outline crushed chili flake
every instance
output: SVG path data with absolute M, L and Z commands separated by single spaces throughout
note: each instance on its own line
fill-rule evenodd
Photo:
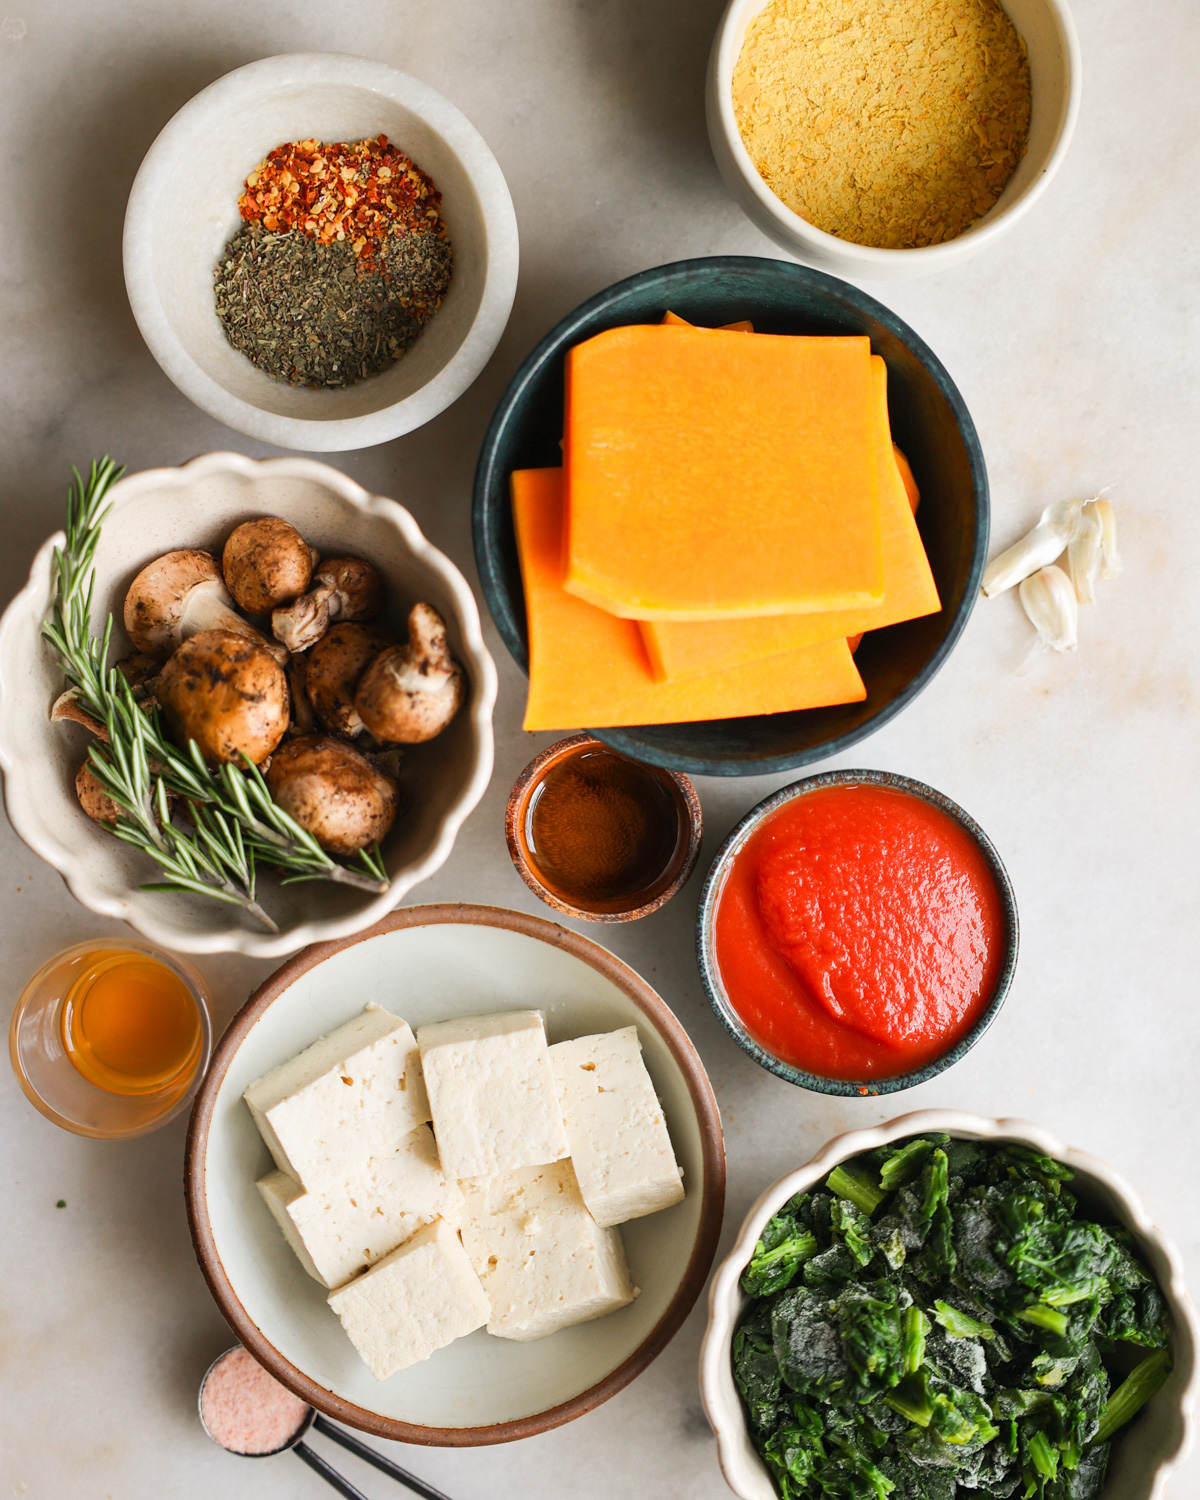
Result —
M 382 134 L 376 138 L 352 143 L 325 144 L 313 139 L 284 144 L 274 149 L 248 176 L 238 203 L 243 220 L 273 233 L 298 230 L 322 242 L 346 242 L 364 266 L 374 270 L 389 235 L 432 232 L 444 238 L 446 232 L 440 211 L 441 195 L 430 177 Z

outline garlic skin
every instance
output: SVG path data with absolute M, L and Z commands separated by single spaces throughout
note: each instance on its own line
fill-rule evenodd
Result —
M 994 597 L 1020 583 L 1048 565 L 1056 562 L 1075 536 L 1084 506 L 1080 500 L 1066 500 L 1050 505 L 1043 512 L 1039 523 L 1020 540 L 993 559 L 984 572 L 981 587 L 985 597 Z
M 1047 646 L 1059 652 L 1075 649 L 1078 638 L 1078 602 L 1075 589 L 1068 575 L 1056 565 L 1048 565 L 1022 580 L 1019 587 L 1019 598 L 1026 615 L 1034 626 L 1041 641 Z
M 1088 504 L 1083 507 L 1076 530 L 1067 550 L 1067 570 L 1079 602 L 1090 604 L 1095 602 L 1094 586 L 1100 575 L 1103 560 L 1102 547 L 1102 525 L 1099 515 Z
M 1091 512 L 1099 518 L 1101 530 L 1101 561 L 1100 578 L 1105 579 L 1118 576 L 1122 570 L 1122 563 L 1118 552 L 1115 514 L 1111 502 L 1100 494 L 1085 504 L 1084 513 Z

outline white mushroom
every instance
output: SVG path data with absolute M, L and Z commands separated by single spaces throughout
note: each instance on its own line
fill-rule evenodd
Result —
M 365 668 L 383 649 L 394 644 L 393 639 L 371 625 L 354 622 L 338 622 L 308 652 L 306 678 L 309 699 L 318 722 L 326 732 L 353 739 L 362 733 L 365 726 L 354 705 L 354 694 Z
M 284 737 L 290 714 L 288 686 L 284 671 L 262 644 L 228 630 L 208 630 L 191 637 L 176 650 L 159 675 L 159 698 L 172 734 L 182 747 L 193 738 L 208 763 L 239 762 L 244 755 L 255 764 L 263 762 Z
M 266 777 L 274 801 L 312 835 L 331 854 L 349 856 L 386 836 L 396 816 L 399 796 L 396 782 L 345 742 L 315 734 L 291 740 L 274 755 Z
M 261 643 L 282 661 L 286 656 L 276 644 L 267 641 L 236 613 L 212 555 L 192 548 L 166 554 L 148 565 L 133 580 L 124 603 L 124 625 L 137 651 L 162 661 L 186 639 L 206 630 L 226 630 Z
M 273 610 L 271 620 L 273 634 L 291 651 L 303 651 L 317 642 L 335 620 L 359 621 L 373 618 L 382 603 L 383 585 L 379 574 L 372 564 L 360 558 L 343 557 L 325 560 L 314 572 L 311 589 L 288 606 Z
M 458 712 L 465 697 L 464 673 L 450 652 L 444 620 L 428 603 L 417 603 L 408 616 L 409 642 L 403 646 L 393 646 L 383 651 L 366 667 L 355 694 L 355 707 L 366 728 L 380 741 L 413 744 L 430 740 L 442 732 Z
M 239 525 L 226 541 L 222 555 L 222 570 L 225 584 L 240 608 L 254 615 L 264 615 L 302 595 L 307 589 L 319 557 L 294 527 L 278 517 L 263 517 Z

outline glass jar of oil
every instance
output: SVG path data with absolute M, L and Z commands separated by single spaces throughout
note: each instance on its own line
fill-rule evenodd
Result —
M 19 1083 L 36 1107 L 56 1123 L 79 1134 L 107 1138 L 142 1134 L 166 1122 L 189 1101 L 206 1069 L 211 1046 L 208 994 L 200 975 L 181 959 L 132 938 L 79 943 L 52 958 L 30 979 L 16 1005 L 10 1029 L 10 1055 Z

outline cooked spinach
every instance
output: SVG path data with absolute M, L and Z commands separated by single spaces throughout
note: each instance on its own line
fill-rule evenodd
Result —
M 796 1196 L 770 1220 L 741 1279 L 750 1300 L 733 1342 L 733 1368 L 754 1442 L 784 1500 L 1096 1500 L 1104 1484 L 1110 1440 L 1160 1387 L 1170 1371 L 1165 1300 L 1122 1229 L 1081 1216 L 1065 1166 L 1030 1150 L 930 1136 L 909 1139 L 842 1163 L 818 1190 Z

